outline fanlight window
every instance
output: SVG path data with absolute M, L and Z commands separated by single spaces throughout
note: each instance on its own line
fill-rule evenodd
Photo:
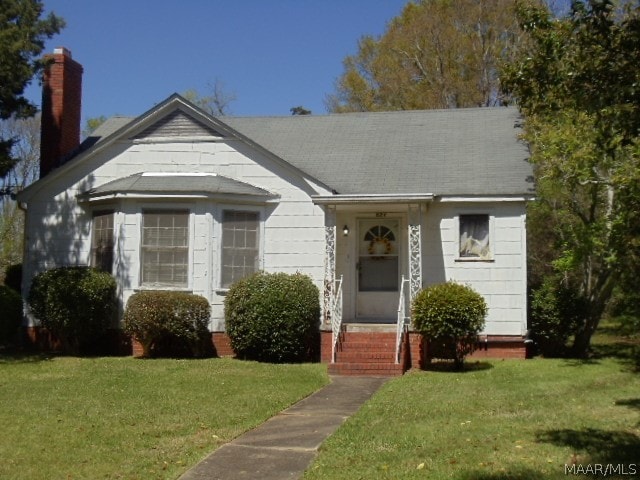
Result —
M 365 234 L 362 249 L 366 248 L 366 251 L 360 252 L 365 255 L 378 256 L 384 256 L 396 253 L 395 236 L 392 230 L 386 226 L 382 225 L 377 225 L 370 228 Z

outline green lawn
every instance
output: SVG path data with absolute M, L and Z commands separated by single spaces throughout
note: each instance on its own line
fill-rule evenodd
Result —
M 596 357 L 589 361 L 539 359 L 524 361 L 495 361 L 472 364 L 467 372 L 430 371 L 414 372 L 390 381 L 324 444 L 318 457 L 305 474 L 305 479 L 395 479 L 524 480 L 565 478 L 565 464 L 574 462 L 585 466 L 598 464 L 615 466 L 635 464 L 640 475 L 640 377 L 637 340 L 612 336 L 606 329 L 597 341 Z M 139 360 L 131 358 L 0 357 L 0 479 L 175 479 L 209 452 L 327 383 L 324 365 L 271 365 L 225 359 L 193 360 Z
M 25 480 L 46 479 L 175 479 L 211 451 L 328 383 L 325 366 L 317 364 L 293 365 L 273 365 L 224 359 L 190 360 L 142 360 L 130 358 L 16 357 L 0 357 L 0 478 Z
M 472 365 L 467 372 L 426 371 L 411 373 L 388 382 L 356 415 L 323 444 L 320 454 L 305 475 L 304 479 L 411 479 L 532 480 L 565 478 L 565 464 L 610 464 L 618 469 L 621 462 L 627 464 L 625 472 L 640 475 L 640 374 L 630 355 L 629 342 L 605 340 L 597 350 L 607 355 L 584 362 L 572 360 L 538 359 L 523 361 L 494 361 Z M 633 478 L 628 475 L 611 478 Z

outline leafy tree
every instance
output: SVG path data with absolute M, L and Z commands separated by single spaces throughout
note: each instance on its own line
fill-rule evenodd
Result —
M 499 105 L 503 102 L 497 71 L 499 61 L 509 54 L 520 39 L 520 33 L 513 6 L 513 0 L 421 0 L 407 4 L 401 14 L 390 22 L 385 33 L 379 38 L 364 36 L 359 40 L 357 55 L 348 56 L 343 62 L 345 71 L 337 81 L 336 93 L 328 98 L 328 107 L 332 112 L 401 110 Z
M 83 137 L 86 138 L 90 136 L 92 132 L 93 132 L 100 126 L 108 120 L 104 115 L 98 117 L 94 117 L 87 119 L 85 127 L 83 131 Z
M 222 81 L 216 78 L 213 83 L 209 82 L 207 88 L 209 95 L 202 95 L 194 89 L 188 90 L 182 94 L 185 98 L 199 107 L 209 114 L 216 116 L 222 116 L 230 114 L 230 110 L 229 105 L 237 99 L 235 93 L 226 91 Z
M 291 115 L 311 115 L 312 111 L 305 108 L 306 107 L 300 106 L 295 106 L 297 107 L 293 107 L 290 109 Z
M 553 272 L 545 271 L 538 278 L 553 274 L 566 286 L 577 292 L 586 303 L 587 307 L 574 332 L 573 353 L 584 357 L 588 352 L 591 338 L 616 288 L 638 288 L 640 263 L 640 216 L 638 212 L 638 196 L 640 192 L 640 70 L 636 64 L 640 54 L 640 10 L 636 1 L 618 9 L 610 0 L 573 1 L 570 14 L 563 19 L 554 19 L 546 7 L 519 2 L 518 9 L 520 24 L 529 37 L 514 61 L 505 66 L 502 79 L 507 90 L 516 96 L 526 119 L 526 138 L 530 144 L 537 182 L 538 201 L 532 208 L 533 218 L 538 218 L 538 238 L 546 238 L 550 249 L 537 257 L 551 263 Z M 539 253 L 545 249 L 545 244 L 531 245 Z
M 22 261 L 23 249 L 24 212 L 18 208 L 17 204 L 11 196 L 37 179 L 39 174 L 40 119 L 40 115 L 28 118 L 22 119 L 11 118 L 0 122 L 0 137 L 13 138 L 12 154 L 18 161 L 0 182 L 0 190 L 3 194 L 0 198 L 0 278 L 8 266 L 17 264 Z
M 36 112 L 36 107 L 24 97 L 25 87 L 42 68 L 44 64 L 39 57 L 44 48 L 45 40 L 51 38 L 64 27 L 64 21 L 52 13 L 45 18 L 41 18 L 44 8 L 42 2 L 35 0 L 0 0 L 0 120 L 5 120 L 11 117 L 22 118 L 33 116 Z M 1 136 L 0 141 L 0 178 L 4 178 L 17 162 L 12 149 L 15 142 L 14 138 Z

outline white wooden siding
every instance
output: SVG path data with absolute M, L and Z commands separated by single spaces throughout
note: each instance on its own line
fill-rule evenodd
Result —
M 142 172 L 184 173 L 188 172 L 217 173 L 263 188 L 280 196 L 278 202 L 253 206 L 222 203 L 206 199 L 166 202 L 160 201 L 120 200 L 94 207 L 115 209 L 116 246 L 114 273 L 119 281 L 122 306 L 140 286 L 140 238 L 142 209 L 154 206 L 158 208 L 187 208 L 191 211 L 190 240 L 191 257 L 189 286 L 193 292 L 205 296 L 212 305 L 211 330 L 224 330 L 223 304 L 225 291 L 220 288 L 220 221 L 224 208 L 259 210 L 262 221 L 260 266 L 267 271 L 301 272 L 310 275 L 320 290 L 323 286 L 325 251 L 324 209 L 312 204 L 310 194 L 330 195 L 324 187 L 237 141 L 226 142 L 170 143 L 161 144 L 120 142 L 68 170 L 54 181 L 43 182 L 28 204 L 24 285 L 26 292 L 34 274 L 47 268 L 65 265 L 84 265 L 89 263 L 92 205 L 79 205 L 76 198 L 78 194 L 113 180 Z M 452 280 L 469 284 L 488 300 L 489 313 L 485 334 L 522 335 L 526 327 L 526 270 L 524 204 L 519 202 L 498 202 L 466 203 L 459 200 L 451 203 L 441 202 L 430 203 L 422 215 L 423 280 L 425 285 Z M 337 214 L 336 272 L 345 274 L 344 291 L 345 311 L 354 310 L 356 252 L 351 242 L 355 235 L 357 217 L 374 215 L 371 207 L 360 209 L 354 206 L 352 211 Z M 491 239 L 492 261 L 462 261 L 458 257 L 459 245 L 457 219 L 460 214 L 485 213 L 491 216 Z M 406 218 L 406 207 L 388 206 L 395 216 Z M 353 233 L 345 238 L 341 232 L 343 224 L 348 224 Z M 385 210 L 385 206 L 375 206 L 376 210 Z
M 141 144 L 122 142 L 70 170 L 68 174 L 43 186 L 28 206 L 25 270 L 25 286 L 29 286 L 34 275 L 44 269 L 66 265 L 88 265 L 90 256 L 91 205 L 79 205 L 75 196 L 89 189 L 119 178 L 143 172 L 184 173 L 188 172 L 217 173 L 260 187 L 280 196 L 278 203 L 255 207 L 217 202 L 206 199 L 167 202 L 157 201 L 119 200 L 110 206 L 116 210 L 117 239 L 114 272 L 119 281 L 122 306 L 140 286 L 140 237 L 141 211 L 146 208 L 187 208 L 191 211 L 190 238 L 191 262 L 189 288 L 194 293 L 205 296 L 212 304 L 211 330 L 223 330 L 223 308 L 224 292 L 220 287 L 219 223 L 224 209 L 259 209 L 263 221 L 261 235 L 261 267 L 267 271 L 301 272 L 310 275 L 318 287 L 322 287 L 324 260 L 324 214 L 321 208 L 313 205 L 310 194 L 329 194 L 326 189 L 292 169 L 287 168 L 233 140 L 228 143 L 220 142 Z
M 523 335 L 526 329 L 526 247 L 524 241 L 524 202 L 501 202 L 476 204 L 460 202 L 462 203 L 436 203 L 431 205 L 427 212 L 423 233 L 423 279 L 425 286 L 450 280 L 469 285 L 485 297 L 489 308 L 486 326 L 484 333 L 498 335 Z M 490 240 L 492 261 L 468 261 L 459 259 L 458 216 L 469 213 L 485 213 L 491 216 L 492 226 Z

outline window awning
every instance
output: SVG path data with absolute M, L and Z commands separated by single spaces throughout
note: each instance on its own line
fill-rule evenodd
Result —
M 217 174 L 199 173 L 161 173 L 145 172 L 117 179 L 100 186 L 88 190 L 78 195 L 79 201 L 94 202 L 122 198 L 215 198 L 254 203 L 265 203 L 279 199 L 278 195 L 256 186 Z

